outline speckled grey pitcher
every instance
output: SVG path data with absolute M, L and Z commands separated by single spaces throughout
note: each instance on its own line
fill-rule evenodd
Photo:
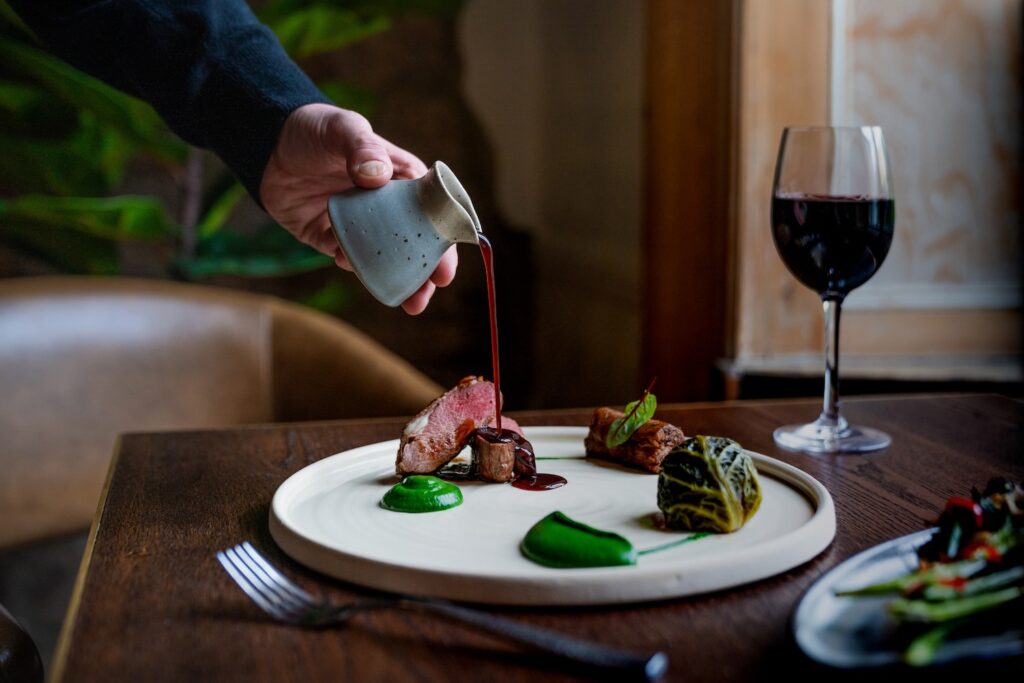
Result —
M 361 282 L 374 297 L 388 306 L 397 306 L 420 288 L 433 272 L 445 251 L 456 242 L 478 243 L 481 226 L 468 195 L 449 167 L 438 160 L 423 177 L 413 180 L 393 180 L 378 189 L 355 188 L 328 198 L 328 213 L 340 246 Z

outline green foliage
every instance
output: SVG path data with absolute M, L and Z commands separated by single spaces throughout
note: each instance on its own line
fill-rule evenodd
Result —
M 61 270 L 79 273 L 113 275 L 118 271 L 118 243 L 128 240 L 150 240 L 163 238 L 177 229 L 166 217 L 162 203 L 152 197 L 126 196 L 91 198 L 24 195 L 11 200 L 0 200 L 0 239 L 32 256 Z
M 198 235 L 200 239 L 207 239 L 217 234 L 226 224 L 233 210 L 246 194 L 245 189 L 238 183 L 232 183 L 217 197 L 210 203 L 198 224 Z
M 258 17 L 273 29 L 284 47 L 293 57 L 303 58 L 335 50 L 383 31 L 390 27 L 395 17 L 410 13 L 418 13 L 451 18 L 455 16 L 462 4 L 462 0 L 349 0 L 345 2 L 322 0 L 272 0 L 258 9 Z
M 180 257 L 176 262 L 177 267 L 188 279 L 200 279 L 216 275 L 229 275 L 247 277 L 277 277 L 302 273 L 328 266 L 333 263 L 332 259 L 300 243 L 275 224 L 268 223 L 249 235 L 229 228 L 221 229 L 201 239 L 198 244 L 195 257 Z
M 36 259 L 40 260 L 61 271 L 94 275 L 116 275 L 119 267 L 118 247 L 116 242 L 71 230 L 51 230 L 41 229 L 33 222 L 4 218 L 1 223 L 0 237 L 7 244 Z
M 25 195 L 9 200 L 0 200 L 0 217 L 6 225 L 7 221 L 34 224 L 42 230 L 64 229 L 116 241 L 132 239 L 154 239 L 173 233 L 176 228 L 166 217 L 162 203 L 154 197 L 128 195 L 96 198 L 62 197 L 35 195 Z
M 301 58 L 332 51 L 387 29 L 390 25 L 389 17 L 380 15 L 364 17 L 352 11 L 327 5 L 317 4 L 298 12 L 283 15 L 273 25 L 275 32 L 285 49 L 292 55 Z
M 148 105 L 113 88 L 79 71 L 40 49 L 15 39 L 0 40 L 0 61 L 26 85 L 33 85 L 68 106 L 88 114 L 106 129 L 122 137 L 125 145 L 130 145 L 133 152 L 150 154 L 167 161 L 181 161 L 185 155 L 185 147 L 182 142 L 172 137 L 153 109 Z
M 372 92 L 364 88 L 360 88 L 335 81 L 317 83 L 320 90 L 338 106 L 358 112 L 368 117 L 372 116 L 374 109 L 374 97 Z
M 306 298 L 300 299 L 299 303 L 328 314 L 340 314 L 350 305 L 352 298 L 352 292 L 350 288 L 337 281 L 330 281 L 319 290 Z
M 44 50 L 6 2 L 0 0 L 0 173 L 0 191 L 10 198 L 0 200 L 0 241 L 61 271 L 92 274 L 117 274 L 121 244 L 128 241 L 155 241 L 179 247 L 167 271 L 181 277 L 197 280 L 218 275 L 253 277 L 279 277 L 329 266 L 333 260 L 299 243 L 273 223 L 246 232 L 230 224 L 235 210 L 246 191 L 231 178 L 206 178 L 200 213 L 194 225 L 180 225 L 156 196 L 113 196 L 131 161 L 141 158 L 166 168 L 171 178 L 184 178 L 189 148 L 169 131 L 152 107 L 72 67 Z M 258 15 L 275 33 L 291 56 L 300 59 L 329 52 L 386 30 L 396 18 L 412 12 L 453 18 L 462 0 L 270 0 L 257 6 Z M 337 105 L 371 115 L 373 108 L 373 92 L 331 80 L 318 85 Z M 344 286 L 333 282 L 304 302 L 322 310 L 335 313 L 349 301 Z M 196 192 L 200 188 L 183 186 L 178 192 Z

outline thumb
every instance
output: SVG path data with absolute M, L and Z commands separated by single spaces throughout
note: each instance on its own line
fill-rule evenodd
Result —
M 382 139 L 374 133 L 370 124 L 364 117 L 354 112 L 339 109 L 328 123 L 327 130 L 329 148 L 341 150 L 345 157 L 348 173 L 354 184 L 362 187 L 373 188 L 384 185 L 392 178 L 393 166 Z

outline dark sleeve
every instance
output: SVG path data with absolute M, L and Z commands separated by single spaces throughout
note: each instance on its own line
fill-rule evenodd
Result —
M 259 22 L 243 0 L 9 0 L 10 5 L 53 53 L 78 68 L 122 90 L 149 102 L 180 137 L 194 145 L 209 149 L 218 154 L 258 202 L 261 177 L 288 113 L 305 104 L 329 101 L 287 55 L 270 29 Z

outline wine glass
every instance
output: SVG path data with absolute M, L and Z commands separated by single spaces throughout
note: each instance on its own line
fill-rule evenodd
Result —
M 881 127 L 793 127 L 783 130 L 773 184 L 772 213 L 773 238 L 780 256 L 793 276 L 821 296 L 825 319 L 825 376 L 823 409 L 818 419 L 810 424 L 782 426 L 774 432 L 775 443 L 787 449 L 817 454 L 869 452 L 887 447 L 892 442 L 887 434 L 871 428 L 850 426 L 840 413 L 838 360 L 840 306 L 848 293 L 868 280 L 877 270 L 888 253 L 892 239 L 895 213 L 890 165 Z

